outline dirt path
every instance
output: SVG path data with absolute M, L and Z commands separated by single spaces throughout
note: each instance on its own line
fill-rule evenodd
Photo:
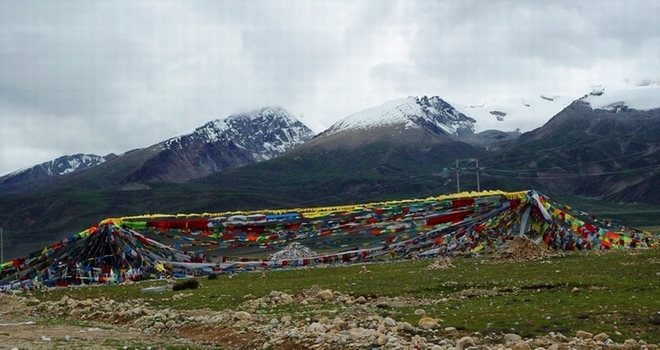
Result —
M 25 324 L 8 322 L 3 318 L 3 322 L 0 326 L 0 349 L 100 349 L 116 349 L 125 345 L 130 346 L 141 343 L 146 344 L 153 343 L 153 339 L 143 334 L 109 327 L 86 327 L 71 325 L 53 325 L 41 320 L 30 321 L 34 323 Z
M 55 321 L 29 314 L 31 308 L 18 298 L 10 295 L 3 295 L 0 301 L 0 349 L 116 349 L 125 346 L 129 346 L 134 349 L 136 345 L 145 344 L 144 348 L 151 345 L 171 343 L 177 343 L 176 339 L 167 339 L 155 338 L 151 335 L 125 329 L 116 326 L 94 323 L 85 323 L 73 321 L 69 325 L 62 321 Z M 153 350 L 158 347 L 152 346 Z

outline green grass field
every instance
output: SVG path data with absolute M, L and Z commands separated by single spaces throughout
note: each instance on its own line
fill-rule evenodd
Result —
M 141 288 L 157 285 L 164 285 L 166 281 L 155 281 L 136 284 L 55 290 L 45 293 L 36 292 L 35 296 L 42 300 L 58 300 L 65 294 L 77 299 L 106 297 L 118 300 L 133 298 L 149 299 L 152 306 L 186 309 L 238 310 L 246 295 L 256 298 L 265 296 L 273 290 L 296 294 L 315 285 L 355 296 L 375 297 L 380 296 L 408 298 L 424 304 L 379 309 L 383 315 L 416 324 L 419 318 L 413 312 L 418 308 L 426 309 L 427 316 L 441 319 L 442 327 L 452 326 L 462 331 L 488 333 L 514 332 L 526 337 L 545 335 L 553 331 L 573 337 L 578 329 L 594 333 L 605 332 L 617 343 L 629 338 L 642 339 L 650 343 L 660 343 L 660 299 L 658 295 L 660 284 L 660 250 L 616 251 L 598 255 L 592 252 L 569 253 L 564 256 L 529 262 L 488 264 L 480 258 L 456 258 L 452 269 L 428 270 L 431 260 L 374 263 L 368 265 L 369 274 L 359 274 L 361 266 L 335 266 L 320 268 L 273 270 L 263 273 L 244 273 L 233 276 L 221 275 L 216 280 L 202 279 L 203 288 L 184 291 L 195 295 L 178 300 L 172 300 L 171 296 L 179 292 L 173 291 L 156 294 L 142 294 Z M 276 317 L 286 314 L 303 319 L 320 310 L 296 304 L 257 310 L 261 314 Z M 337 309 L 342 305 L 329 304 L 320 308 Z

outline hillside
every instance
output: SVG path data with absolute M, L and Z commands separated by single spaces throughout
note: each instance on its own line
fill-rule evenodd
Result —
M 502 153 L 496 156 L 494 165 L 485 171 L 485 176 L 502 177 L 524 180 L 532 180 L 540 186 L 557 192 L 623 202 L 659 203 L 660 195 L 656 185 L 660 179 L 660 145 L 656 136 L 660 130 L 660 109 L 645 111 L 626 109 L 616 111 L 603 109 L 593 109 L 583 101 L 577 101 L 555 116 L 543 127 L 522 135 L 517 140 L 508 142 L 502 149 Z

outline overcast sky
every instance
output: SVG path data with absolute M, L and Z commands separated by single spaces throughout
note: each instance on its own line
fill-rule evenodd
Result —
M 281 106 L 300 116 L 316 119 L 327 126 L 352 113 L 409 95 L 434 95 L 463 104 L 477 104 L 498 96 L 539 94 L 580 96 L 596 85 L 627 79 L 660 81 L 660 1 L 492 1 L 410 1 L 281 1 L 65 1 L 0 1 L 0 175 L 67 154 L 88 153 L 103 155 L 147 146 L 193 130 L 211 120 L 268 106 Z

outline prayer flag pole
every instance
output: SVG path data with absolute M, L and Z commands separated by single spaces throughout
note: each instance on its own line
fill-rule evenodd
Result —
M 458 159 L 456 159 L 456 173 L 457 189 L 457 193 L 460 193 L 460 185 L 459 172 Z

